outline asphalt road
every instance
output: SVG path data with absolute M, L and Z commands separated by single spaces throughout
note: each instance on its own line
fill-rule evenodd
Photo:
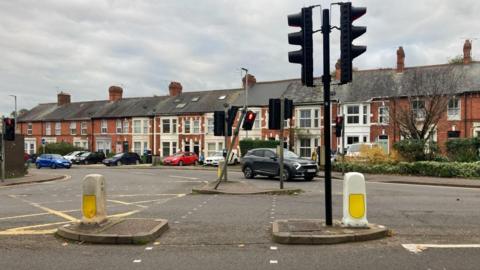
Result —
M 285 187 L 298 187 L 306 192 L 298 195 L 253 195 L 247 196 L 209 195 L 190 195 L 191 189 L 215 178 L 215 171 L 167 169 L 111 169 L 107 168 L 89 169 L 76 167 L 69 170 L 56 170 L 42 169 L 43 173 L 63 173 L 71 175 L 70 179 L 52 182 L 0 188 L 0 269 L 228 269 L 452 269 L 480 269 L 480 189 L 474 189 L 378 183 L 367 183 L 368 220 L 373 223 L 382 224 L 394 230 L 394 236 L 386 239 L 367 242 L 328 246 L 282 245 L 272 242 L 270 234 L 271 222 L 276 219 L 297 218 L 324 218 L 323 180 L 308 182 L 287 182 Z M 154 243 L 147 245 L 130 246 L 96 245 L 64 241 L 51 235 L 56 227 L 80 218 L 81 179 L 88 173 L 102 173 L 107 179 L 108 214 L 135 217 L 164 218 L 169 220 L 170 229 Z M 334 219 L 341 219 L 342 181 L 333 180 Z M 278 181 L 263 178 L 251 180 L 258 186 L 278 186 Z M 239 172 L 229 172 L 231 179 L 243 179 Z M 426 244 L 415 250 L 404 244 Z

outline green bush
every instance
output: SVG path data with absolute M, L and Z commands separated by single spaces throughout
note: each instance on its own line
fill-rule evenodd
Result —
M 242 158 L 249 150 L 256 148 L 276 148 L 278 144 L 279 146 L 280 141 L 268 140 L 262 140 L 244 139 L 239 142 L 240 149 Z
M 375 165 L 364 163 L 335 163 L 333 169 L 337 171 L 342 171 L 342 167 L 345 172 L 355 172 L 377 174 L 393 174 L 412 175 L 421 176 L 444 177 L 476 178 L 480 178 L 480 162 L 467 163 L 461 162 L 447 162 L 425 161 L 420 161 L 416 162 L 400 162 L 397 164 L 373 164 Z
M 45 153 L 52 154 L 57 154 L 62 155 L 62 156 L 74 151 L 79 151 L 84 150 L 83 148 L 72 146 L 74 145 L 64 142 L 60 142 L 62 143 L 49 143 L 45 145 Z M 38 153 L 43 153 L 43 148 L 41 145 L 38 150 Z
M 479 156 L 480 140 L 476 138 L 461 138 L 448 140 L 446 143 L 447 154 L 450 160 L 460 162 L 474 162 L 479 160 Z
M 398 151 L 398 152 L 404 160 L 412 162 L 417 161 L 433 160 L 439 156 L 439 149 L 438 145 L 434 142 L 428 142 L 424 140 L 412 139 L 402 140 L 398 142 L 394 143 L 393 148 Z

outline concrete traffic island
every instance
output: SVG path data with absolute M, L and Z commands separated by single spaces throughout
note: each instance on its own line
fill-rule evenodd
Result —
M 372 224 L 368 224 L 368 227 L 344 227 L 340 221 L 334 221 L 332 226 L 326 226 L 324 220 L 316 219 L 292 219 L 288 220 L 278 220 L 272 223 L 272 235 L 275 242 L 283 244 L 307 244 L 316 245 L 337 244 L 341 243 L 365 241 L 383 238 L 389 236 L 391 233 L 387 228 L 381 225 Z
M 215 190 L 216 181 L 209 182 L 209 183 L 199 188 L 192 189 L 192 193 L 197 194 L 215 194 L 238 195 L 246 195 L 269 194 L 276 194 L 281 195 L 285 194 L 287 195 L 298 194 L 304 191 L 300 189 L 289 188 L 279 189 L 260 188 L 248 182 L 244 181 L 228 181 L 222 181 L 220 185 Z
M 104 222 L 99 224 L 88 224 L 80 223 L 68 224 L 58 228 L 56 234 L 61 237 L 71 240 L 91 243 L 108 244 L 146 244 L 158 238 L 164 232 L 168 229 L 168 221 L 164 219 L 122 218 L 115 219 L 111 218 Z

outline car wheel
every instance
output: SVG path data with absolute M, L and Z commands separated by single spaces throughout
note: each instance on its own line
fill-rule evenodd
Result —
M 37 169 L 40 169 L 41 167 L 41 165 L 37 163 L 36 166 Z
M 285 168 L 283 171 L 283 181 L 287 181 L 290 180 L 290 174 L 289 170 Z
M 56 169 L 57 168 L 56 164 L 52 164 L 51 167 L 52 169 Z
M 304 179 L 306 181 L 312 181 L 314 177 L 315 176 L 305 176 Z
M 117 166 L 121 166 L 122 164 L 122 162 L 121 161 L 117 161 L 116 164 Z
M 254 173 L 251 167 L 250 166 L 246 166 L 243 171 L 245 178 L 249 179 L 253 179 L 254 177 Z
M 183 161 L 179 161 L 178 164 L 178 166 L 183 166 Z

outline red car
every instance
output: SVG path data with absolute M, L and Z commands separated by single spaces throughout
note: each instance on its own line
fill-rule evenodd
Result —
M 171 156 L 164 158 L 163 163 L 165 165 L 176 165 L 180 166 L 192 164 L 197 164 L 198 162 L 198 157 L 196 153 L 190 152 L 179 152 Z

